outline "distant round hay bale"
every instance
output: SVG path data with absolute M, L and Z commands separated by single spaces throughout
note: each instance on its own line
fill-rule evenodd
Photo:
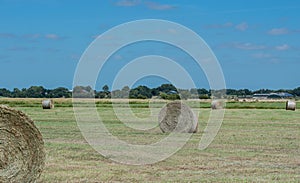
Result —
M 218 100 L 213 100 L 211 104 L 211 108 L 215 110 L 218 109 L 223 109 L 223 105 L 224 105 L 222 101 Z
M 44 100 L 43 99 L 42 104 L 43 109 L 50 109 L 54 108 L 54 104 L 53 100 L 47 99 L 48 100 Z
M 171 102 L 167 104 L 167 105 L 163 107 L 159 114 L 158 121 L 159 119 L 159 126 L 163 133 L 167 132 L 171 132 L 192 133 L 196 133 L 197 131 L 198 125 L 198 121 L 195 116 L 193 112 L 188 106 L 183 103 L 179 101 L 174 101 L 176 102 Z
M 42 136 L 32 120 L 23 113 L 19 111 L 0 105 L 0 183 L 21 182 L 35 182 L 40 175 L 43 169 L 44 165 L 45 158 L 44 143 L 42 139 Z
M 296 109 L 296 102 L 292 101 L 287 101 L 286 104 L 286 110 L 291 110 L 295 111 Z

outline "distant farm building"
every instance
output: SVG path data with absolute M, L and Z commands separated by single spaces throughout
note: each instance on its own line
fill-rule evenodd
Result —
M 255 99 L 280 99 L 293 98 L 294 96 L 288 93 L 286 93 L 282 92 L 284 93 L 278 93 L 262 94 L 254 94 L 253 97 Z

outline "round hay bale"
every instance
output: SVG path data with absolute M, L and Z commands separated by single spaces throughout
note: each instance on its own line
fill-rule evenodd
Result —
M 221 109 L 223 109 L 223 102 L 219 100 L 213 100 L 211 104 L 211 108 L 214 110 Z
M 159 126 L 163 133 L 168 132 L 172 132 L 191 133 L 196 133 L 197 131 L 198 125 L 198 121 L 195 116 L 193 112 L 188 106 L 183 103 L 179 101 L 174 101 L 176 102 L 171 102 L 164 106 L 161 111 L 160 110 L 158 121 L 159 119 Z
M 54 104 L 53 100 L 47 99 L 48 100 L 44 100 L 43 99 L 42 104 L 43 109 L 50 109 L 54 108 Z
M 35 182 L 40 175 L 42 171 L 44 166 L 45 158 L 44 143 L 42 139 L 42 136 L 32 120 L 23 113 L 19 111 L 0 105 L 0 183 L 17 182 Z
M 296 102 L 292 101 L 287 101 L 286 104 L 286 110 L 291 110 L 295 111 L 296 109 Z

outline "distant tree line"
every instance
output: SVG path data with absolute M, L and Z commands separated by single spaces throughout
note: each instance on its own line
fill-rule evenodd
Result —
M 181 89 L 177 89 L 174 85 L 170 84 L 162 84 L 161 86 L 154 88 L 150 88 L 146 86 L 140 86 L 130 89 L 127 85 L 121 89 L 110 91 L 108 85 L 103 86 L 101 91 L 94 90 L 89 86 L 77 86 L 73 88 L 73 91 L 63 87 L 59 87 L 54 89 L 46 89 L 41 86 L 32 86 L 28 88 L 19 89 L 15 88 L 11 91 L 4 88 L 0 88 L 0 97 L 23 98 L 69 98 L 73 97 L 84 98 L 121 98 L 142 99 L 146 99 L 154 97 L 165 99 L 173 100 L 180 99 L 209 99 L 214 92 L 214 96 L 219 93 L 226 93 L 227 96 L 231 96 L 242 97 L 250 96 L 256 93 L 262 94 L 269 93 L 279 93 L 284 92 L 289 93 L 295 96 L 300 96 L 300 87 L 294 89 L 288 90 L 281 89 L 279 90 L 262 89 L 254 91 L 247 89 L 238 89 L 240 90 L 232 89 L 220 90 L 218 91 L 208 90 L 204 88 Z
M 21 98 L 68 98 L 72 97 L 72 92 L 70 92 L 67 88 L 61 87 L 59 87 L 55 89 L 45 89 L 44 87 L 40 86 L 30 86 L 32 87 L 20 89 L 22 90 L 15 88 L 11 91 L 4 88 L 0 88 L 0 96 L 2 97 Z

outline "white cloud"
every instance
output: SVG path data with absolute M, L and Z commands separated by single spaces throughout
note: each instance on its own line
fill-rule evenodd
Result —
M 135 6 L 140 4 L 140 0 L 121 0 L 117 2 L 116 1 L 115 5 L 120 6 L 126 7 L 130 7 Z
M 234 47 L 238 49 L 247 50 L 261 50 L 266 49 L 266 46 L 262 45 L 257 45 L 250 43 L 234 43 L 233 46 Z
M 244 23 L 241 23 L 235 26 L 236 29 L 242 31 L 246 31 L 249 27 L 249 26 L 246 22 L 242 22 Z
M 150 1 L 134 0 L 119 0 L 115 3 L 113 3 L 117 6 L 126 7 L 132 7 L 141 5 L 145 6 L 150 9 L 155 10 L 167 10 L 174 9 L 175 7 L 174 5 L 166 4 L 161 4 L 156 2 Z
M 118 60 L 122 60 L 124 58 L 120 55 L 116 55 L 115 54 L 114 59 Z
M 74 60 L 79 60 L 81 56 L 77 54 L 72 54 L 71 53 L 70 58 Z
M 288 34 L 290 31 L 286 28 L 275 28 L 271 29 L 269 32 L 268 30 L 268 34 L 273 35 L 281 35 Z
M 45 38 L 50 39 L 56 40 L 61 38 L 56 34 L 47 34 L 46 33 Z
M 247 42 L 243 43 L 239 42 L 234 42 L 230 43 L 226 43 L 215 46 L 218 48 L 231 48 L 243 50 L 264 50 L 268 48 L 267 46 L 263 45 L 255 44 Z
M 60 49 L 54 48 L 48 48 L 44 49 L 44 51 L 52 53 L 55 53 L 61 51 Z
M 161 4 L 154 2 L 147 2 L 145 3 L 148 8 L 150 9 L 157 10 L 167 10 L 174 9 L 175 7 L 175 6 L 168 4 Z
M 43 36 L 45 37 L 43 38 L 54 40 L 62 40 L 67 38 L 67 37 L 56 35 L 58 34 L 47 34 Z
M 7 49 L 10 51 L 26 51 L 34 49 L 33 48 L 18 46 L 14 46 Z
M 0 60 L 1 58 L 0 62 L 1 61 L 5 59 L 9 58 L 9 56 L 7 55 L 0 55 Z
M 168 29 L 167 31 L 172 34 L 177 34 L 179 32 L 175 29 Z
M 41 37 L 41 35 L 39 34 L 27 34 L 23 36 L 24 38 L 31 39 L 37 39 Z
M 102 34 L 97 34 L 99 35 L 94 35 L 90 37 L 93 39 L 99 38 L 98 37 Z
M 205 28 L 214 29 L 219 29 L 232 28 L 232 27 L 236 29 L 237 30 L 241 31 L 245 31 L 249 29 L 249 26 L 247 22 L 243 22 L 235 25 L 234 24 L 230 22 L 227 22 L 223 24 L 210 24 L 205 26 Z
M 265 53 L 255 53 L 257 54 L 253 54 L 252 57 L 255 58 L 259 59 L 272 58 L 273 56 L 269 54 Z
M 277 46 L 274 48 L 279 51 L 282 51 L 290 49 L 290 46 L 286 44 L 281 45 Z
M 229 22 L 222 24 L 214 24 L 206 25 L 205 28 L 217 29 L 228 28 L 232 27 L 233 25 L 233 23 Z
M 17 35 L 10 33 L 0 33 L 0 38 L 16 38 L 17 36 Z

